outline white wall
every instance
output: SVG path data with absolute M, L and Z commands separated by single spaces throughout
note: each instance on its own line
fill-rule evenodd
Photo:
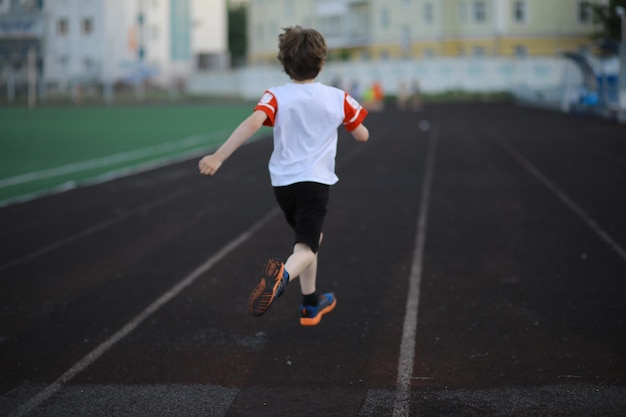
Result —
M 143 44 L 146 54 L 142 64 L 158 71 L 150 81 L 167 86 L 174 78 L 186 78 L 193 72 L 197 53 L 227 56 L 227 15 L 226 0 L 191 0 L 191 56 L 189 60 L 173 62 L 171 56 L 170 0 L 56 0 L 45 2 L 46 31 L 44 45 L 46 66 L 45 71 L 46 81 L 58 82 L 62 85 L 86 80 L 88 75 L 85 71 L 84 64 L 86 57 L 95 63 L 99 73 L 98 80 L 105 82 L 118 81 L 136 72 L 139 61 L 136 50 L 132 49 L 129 41 L 132 32 L 136 32 L 137 44 Z M 61 17 L 69 20 L 69 33 L 61 38 L 57 33 L 57 22 Z M 81 35 L 81 22 L 86 17 L 93 18 L 93 32 L 88 36 Z M 143 8 L 144 22 L 141 32 L 137 19 L 140 8 Z M 61 62 L 62 58 L 66 60 L 66 65 Z
M 129 41 L 130 30 L 136 25 L 136 10 L 133 2 L 126 0 L 102 0 L 108 2 L 109 7 L 103 7 L 103 20 L 104 28 L 102 28 L 104 40 L 101 50 L 103 54 L 103 81 L 108 82 L 118 79 L 124 75 L 128 70 L 127 64 L 137 61 L 135 51 L 130 50 Z M 110 6 L 115 3 L 115 7 Z
M 125 0 L 95 0 L 87 2 L 82 0 L 62 0 L 45 3 L 46 20 L 45 51 L 45 76 L 47 81 L 54 81 L 67 84 L 89 76 L 84 67 L 84 60 L 88 57 L 95 65 L 101 80 L 115 80 L 127 71 L 126 64 L 135 60 L 134 52 L 129 49 L 128 42 L 129 32 L 135 23 L 136 13 L 132 2 Z M 81 23 L 86 16 L 93 20 L 93 32 L 88 36 L 81 35 Z M 62 18 L 68 19 L 69 31 L 66 36 L 60 37 L 57 32 L 57 22 Z M 63 56 L 67 61 L 65 65 L 61 61 Z
M 193 19 L 192 42 L 192 50 L 194 54 L 199 53 L 226 53 L 228 48 L 227 31 L 227 11 L 226 2 L 222 0 L 191 0 L 191 7 Z
M 414 80 L 418 80 L 424 93 L 437 93 L 452 90 L 463 90 L 468 92 L 533 91 L 549 91 L 562 89 L 564 68 L 567 60 L 560 58 L 528 58 L 524 59 L 504 58 L 438 58 L 426 60 L 394 60 L 363 63 L 347 62 L 327 64 L 317 80 L 329 84 L 336 78 L 340 78 L 345 86 L 357 81 L 362 89 L 377 80 L 381 82 L 385 93 L 396 94 L 400 82 L 409 83 Z M 249 67 L 234 71 L 194 75 L 188 84 L 190 93 L 224 95 L 256 100 L 267 87 L 287 83 L 289 79 L 278 66 L 266 67 Z

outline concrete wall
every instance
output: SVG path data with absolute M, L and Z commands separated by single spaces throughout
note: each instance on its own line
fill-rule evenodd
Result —
M 425 60 L 393 60 L 363 63 L 347 62 L 328 63 L 318 78 L 323 83 L 336 84 L 339 79 L 341 87 L 349 91 L 352 85 L 357 82 L 362 90 L 376 81 L 380 81 L 386 93 L 395 95 L 401 82 L 408 84 L 418 80 L 424 93 L 438 93 L 454 90 L 462 90 L 468 92 L 509 92 L 537 96 L 553 95 L 565 89 L 565 83 L 576 83 L 576 76 L 572 77 L 572 64 L 564 58 L 486 58 L 436 58 Z M 264 90 L 269 87 L 289 82 L 288 78 L 278 66 L 249 67 L 227 72 L 213 72 L 194 75 L 188 83 L 189 93 L 227 96 L 255 100 L 259 98 Z

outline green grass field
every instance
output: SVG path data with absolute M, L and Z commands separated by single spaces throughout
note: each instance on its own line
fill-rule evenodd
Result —
M 154 106 L 142 107 L 77 107 L 25 109 L 0 108 L 0 206 L 57 190 L 99 180 L 150 165 L 159 164 L 208 151 L 222 143 L 239 123 L 252 112 L 253 105 L 249 104 L 211 105 L 198 105 Z

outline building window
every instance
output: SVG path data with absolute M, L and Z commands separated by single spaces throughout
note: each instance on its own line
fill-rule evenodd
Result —
M 370 32 L 370 15 L 362 11 L 356 11 L 352 14 L 351 19 L 350 36 L 353 37 L 363 38 L 368 39 Z
M 63 70 L 67 69 L 69 66 L 69 57 L 66 55 L 61 55 L 63 56 L 59 56 L 57 60 L 59 67 Z
M 267 33 L 274 34 L 278 33 L 280 31 L 280 27 L 282 27 L 275 21 L 277 20 L 272 20 L 268 23 L 267 28 Z
M 458 19 L 459 23 L 463 23 L 461 24 L 467 23 L 468 17 L 468 5 L 465 1 L 461 0 L 458 4 L 458 10 L 457 8 L 458 14 Z
M 295 15 L 294 1 L 292 0 L 285 0 L 284 10 L 285 12 L 285 17 L 288 18 L 293 18 Z
M 578 6 L 578 19 L 580 23 L 586 23 L 584 24 L 592 23 L 592 10 L 590 4 L 586 1 L 579 1 Z
M 381 28 L 386 29 L 390 26 L 390 22 L 389 11 L 386 9 L 382 9 L 381 12 L 380 16 Z
M 406 25 L 401 28 L 401 45 L 403 54 L 405 57 L 409 57 L 411 52 L 411 27 L 407 25 Z
M 94 68 L 95 67 L 94 62 L 91 58 L 87 57 L 85 57 L 82 59 L 82 63 L 83 69 L 85 72 L 91 72 Z
M 484 0 L 478 0 L 480 1 L 475 1 L 473 4 L 473 14 L 474 22 L 478 23 L 482 23 L 486 22 L 487 18 L 486 4 Z
M 155 42 L 159 40 L 159 27 L 156 25 L 151 25 L 149 29 L 149 34 L 151 41 L 155 41 Z
M 82 22 L 82 33 L 85 35 L 90 35 L 93 31 L 93 22 L 92 18 L 84 18 Z
M 515 22 L 520 23 L 525 23 L 527 20 L 527 2 L 524 0 L 518 0 L 514 2 L 513 9 L 513 17 Z
M 342 30 L 343 26 L 342 23 L 342 19 L 340 15 L 330 15 L 322 17 L 318 20 L 321 31 L 327 37 L 338 37 L 342 35 Z
M 429 2 L 428 2 L 424 4 L 424 22 L 429 25 L 433 24 L 434 20 L 434 13 L 433 4 Z
M 472 50 L 472 55 L 476 57 L 481 57 L 485 56 L 485 48 L 482 46 L 474 46 Z
M 57 34 L 61 36 L 64 36 L 68 34 L 69 30 L 69 23 L 67 18 L 62 18 L 57 21 Z

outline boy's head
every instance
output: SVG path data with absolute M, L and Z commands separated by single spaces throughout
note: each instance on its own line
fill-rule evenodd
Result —
M 298 26 L 283 28 L 284 32 L 279 35 L 279 52 L 277 57 L 283 66 L 284 70 L 290 78 L 296 81 L 303 81 L 316 78 L 325 62 L 327 47 L 325 40 L 317 30 Z

